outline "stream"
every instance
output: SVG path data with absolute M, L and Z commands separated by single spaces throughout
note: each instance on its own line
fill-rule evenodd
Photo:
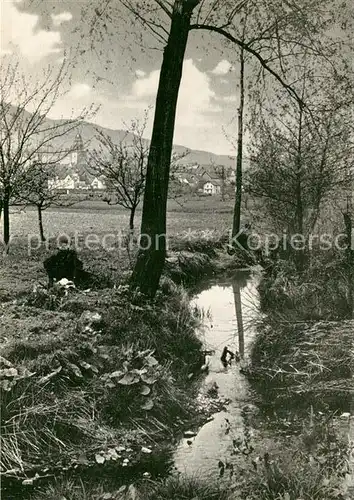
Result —
M 257 288 L 259 277 L 257 272 L 238 271 L 232 278 L 216 280 L 210 283 L 192 299 L 191 304 L 203 310 L 202 323 L 199 334 L 211 356 L 206 356 L 208 371 L 200 389 L 200 393 L 205 393 L 207 388 L 217 385 L 218 396 L 227 401 L 223 408 L 212 416 L 194 435 L 182 438 L 174 450 L 172 459 L 174 472 L 207 481 L 215 482 L 216 478 L 230 480 L 234 472 L 252 468 L 251 461 L 252 457 L 263 456 L 266 450 L 274 449 L 274 445 L 286 450 L 287 435 L 280 436 L 276 421 L 270 426 L 264 425 L 266 416 L 257 406 L 260 401 L 242 372 L 242 368 L 247 362 L 256 333 L 256 324 L 261 318 Z M 220 359 L 225 346 L 234 353 L 239 353 L 225 368 Z M 342 432 L 353 440 L 353 419 L 341 421 Z M 353 467 L 346 477 L 347 489 L 354 494 L 354 462 L 352 457 L 349 461 Z M 290 413 L 296 414 L 296 408 L 289 409 Z M 292 430 L 288 428 L 290 435 Z
M 247 415 L 257 410 L 254 404 L 254 398 L 247 379 L 240 371 L 249 354 L 251 345 L 255 335 L 255 321 L 258 316 L 257 276 L 243 271 L 237 273 L 234 277 L 223 282 L 219 280 L 205 289 L 193 299 L 192 304 L 204 310 L 204 315 L 200 334 L 207 348 L 213 353 L 208 360 L 209 370 L 204 382 L 207 387 L 217 384 L 219 397 L 229 401 L 223 410 L 213 415 L 212 420 L 208 422 L 200 429 L 195 437 L 181 439 L 173 456 L 175 469 L 179 472 L 205 479 L 215 475 L 219 461 L 226 463 L 235 462 L 233 440 L 244 440 L 246 425 L 249 433 L 254 434 L 255 430 L 249 428 Z M 239 354 L 239 359 L 233 359 L 228 366 L 224 367 L 220 359 L 225 345 L 231 352 Z

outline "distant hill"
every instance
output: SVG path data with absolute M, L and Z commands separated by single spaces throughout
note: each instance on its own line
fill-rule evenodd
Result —
M 89 151 L 97 147 L 98 143 L 96 136 L 98 130 L 111 137 L 112 141 L 117 143 L 124 139 L 129 142 L 129 134 L 125 130 L 117 129 L 111 129 L 96 125 L 89 122 L 83 121 L 80 126 L 68 132 L 65 136 L 65 138 L 61 137 L 51 143 L 54 149 L 57 147 L 62 150 L 64 145 L 70 148 L 73 143 L 78 130 L 80 132 L 86 149 Z M 179 161 L 182 164 L 190 164 L 209 165 L 213 164 L 218 165 L 223 165 L 228 168 L 235 168 L 235 159 L 227 155 L 218 155 L 207 151 L 190 149 L 182 145 L 174 145 L 174 150 L 181 154 L 189 150 L 189 154 Z M 45 119 L 49 123 L 58 123 L 62 120 Z M 30 117 L 30 113 L 26 111 L 26 120 Z M 13 109 L 15 112 L 15 107 L 11 106 Z
M 78 131 L 80 132 L 86 149 L 91 150 L 98 146 L 98 142 L 96 138 L 96 129 L 111 137 L 112 141 L 117 143 L 124 139 L 129 142 L 129 135 L 131 135 L 124 130 L 118 129 L 117 130 L 106 128 L 83 121 L 77 129 L 70 131 L 65 138 L 65 142 L 67 142 L 68 148 L 72 144 Z M 235 166 L 235 159 L 227 155 L 218 155 L 210 152 L 199 150 L 193 150 L 181 145 L 174 145 L 174 150 L 178 153 L 183 153 L 189 150 L 189 154 L 182 159 L 179 163 L 191 164 L 197 163 L 200 165 L 211 165 L 209 164 L 223 165 L 228 168 Z M 61 138 L 61 144 L 63 142 Z

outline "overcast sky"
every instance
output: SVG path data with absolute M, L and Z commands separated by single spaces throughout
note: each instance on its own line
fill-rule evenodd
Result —
M 78 1 L 24 0 L 1 0 L 1 53 L 20 57 L 23 70 L 26 74 L 38 75 L 48 64 L 59 66 L 66 52 L 71 58 L 72 84 L 69 93 L 56 104 L 52 117 L 70 116 L 72 112 L 92 103 L 101 107 L 93 121 L 103 126 L 117 129 L 122 128 L 133 119 L 142 117 L 147 108 L 154 105 L 162 56 L 161 46 L 152 38 L 145 35 L 139 25 L 132 26 L 124 21 L 126 14 L 122 12 L 122 18 L 114 21 L 108 28 L 109 34 L 101 37 L 96 33 L 94 37 L 90 35 L 87 20 L 82 17 L 89 0 Z M 192 32 L 188 44 L 179 98 L 174 142 L 195 149 L 200 149 L 222 154 L 234 154 L 234 150 L 226 136 L 235 137 L 237 129 L 236 116 L 238 103 L 237 86 L 237 54 L 223 49 L 221 40 L 216 36 L 211 37 Z M 151 132 L 153 109 L 150 113 L 151 118 L 147 137 Z M 143 43 L 138 43 L 139 35 L 143 36 Z

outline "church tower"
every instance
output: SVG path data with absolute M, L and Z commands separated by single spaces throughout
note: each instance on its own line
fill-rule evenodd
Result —
M 81 134 L 78 132 L 75 137 L 72 154 L 71 155 L 71 161 L 73 165 L 82 166 L 86 165 L 86 152 L 84 148 L 83 140 Z

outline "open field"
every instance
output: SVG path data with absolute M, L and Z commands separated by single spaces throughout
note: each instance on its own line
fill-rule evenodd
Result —
M 61 233 L 73 233 L 77 230 L 80 234 L 89 233 L 99 234 L 117 232 L 128 228 L 129 215 L 128 211 L 116 207 L 112 207 L 98 202 L 87 206 L 73 207 L 66 209 L 47 210 L 43 215 L 44 229 L 47 236 L 55 236 Z M 169 233 L 174 234 L 182 233 L 189 230 L 227 230 L 232 224 L 232 210 L 230 206 L 222 206 L 223 211 L 217 208 L 207 210 L 202 206 L 197 206 L 198 210 L 188 211 L 188 207 L 182 211 L 169 211 L 167 217 L 167 229 Z M 11 218 L 11 232 L 13 239 L 20 239 L 29 235 L 38 235 L 37 212 L 29 207 L 25 213 L 12 213 Z M 136 227 L 140 227 L 140 212 L 138 212 L 135 223 Z

